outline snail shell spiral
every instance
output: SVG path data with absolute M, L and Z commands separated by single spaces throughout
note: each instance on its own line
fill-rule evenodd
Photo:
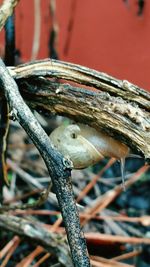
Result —
M 105 157 L 113 157 L 118 159 L 125 158 L 129 153 L 129 148 L 124 144 L 105 134 L 93 128 L 83 124 L 72 124 L 67 126 L 62 125 L 57 128 L 51 133 L 50 138 L 53 144 L 64 157 L 68 157 L 73 163 L 73 167 L 76 169 L 80 169 L 85 168 L 96 163 L 101 159 Z

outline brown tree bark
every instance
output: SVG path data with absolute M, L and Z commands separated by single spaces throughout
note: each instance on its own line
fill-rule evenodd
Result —
M 9 68 L 10 73 L 16 80 L 19 86 L 21 92 L 24 98 L 32 108 L 48 113 L 52 113 L 66 116 L 76 121 L 88 124 L 96 129 L 100 129 L 126 144 L 136 153 L 142 155 L 148 163 L 150 159 L 150 93 L 132 84 L 126 80 L 122 81 L 108 75 L 88 68 L 73 64 L 54 60 L 44 60 L 40 61 L 36 61 L 13 68 Z M 66 84 L 66 80 L 71 82 L 70 84 Z M 57 81 L 56 83 L 56 79 L 64 79 Z M 86 84 L 88 88 L 84 88 Z M 92 86 L 92 90 L 88 89 Z M 55 78 L 55 80 L 49 78 Z

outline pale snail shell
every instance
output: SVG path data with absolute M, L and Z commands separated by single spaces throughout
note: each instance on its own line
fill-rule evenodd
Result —
M 129 149 L 126 145 L 103 133 L 93 128 L 83 124 L 70 124 L 72 125 L 65 126 L 63 125 L 57 128 L 51 133 L 50 138 L 53 144 L 63 156 L 68 158 L 72 161 L 74 169 L 80 169 L 85 168 L 96 163 L 104 157 L 113 157 L 118 159 L 122 159 L 129 155 Z

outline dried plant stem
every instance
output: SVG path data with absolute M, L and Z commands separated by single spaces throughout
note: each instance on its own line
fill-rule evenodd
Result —
M 8 17 L 12 15 L 13 11 L 13 10 L 20 0 L 4 0 L 0 8 L 0 31 L 3 28 Z
M 48 137 L 35 118 L 28 107 L 23 100 L 20 94 L 17 86 L 15 82 L 11 77 L 2 60 L 0 60 L 0 79 L 3 90 L 9 106 L 10 111 L 14 118 L 17 119 L 22 126 L 28 134 L 39 151 L 47 167 L 55 189 L 58 200 L 61 210 L 63 218 L 66 228 L 67 235 L 70 247 L 74 266 L 79 267 L 89 267 L 90 265 L 85 240 L 80 228 L 80 224 L 79 217 L 77 209 L 74 198 L 71 181 L 71 162 L 63 158 L 63 156 L 54 149 Z

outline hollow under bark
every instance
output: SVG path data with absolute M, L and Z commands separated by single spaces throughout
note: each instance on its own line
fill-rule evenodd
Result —
M 36 109 L 39 111 L 43 111 L 47 114 L 52 113 L 66 116 L 76 121 L 88 124 L 97 129 L 100 129 L 117 139 L 125 143 L 136 153 L 140 154 L 150 163 L 150 93 L 132 84 L 125 80 L 123 81 L 116 79 L 106 74 L 77 65 L 54 60 L 41 60 L 18 66 L 14 68 L 9 68 L 10 74 L 16 79 L 23 97 L 31 107 Z M 71 81 L 71 84 L 66 83 L 65 79 Z M 89 91 L 89 86 L 94 89 L 90 90 Z M 80 83 L 80 87 L 75 86 Z M 84 88 L 86 84 L 88 88 Z M 48 78 L 55 78 L 55 80 Z M 56 80 L 57 79 L 64 79 L 62 80 Z M 72 82 L 76 83 L 72 85 Z

